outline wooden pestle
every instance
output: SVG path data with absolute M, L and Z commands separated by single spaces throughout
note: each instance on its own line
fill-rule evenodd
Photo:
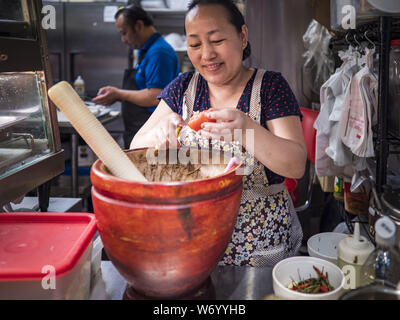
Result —
M 92 113 L 68 82 L 62 81 L 51 87 L 48 91 L 48 95 L 54 103 L 65 115 L 69 120 L 75 129 L 114 176 L 124 179 L 141 182 L 146 182 L 147 180 L 137 168 L 121 148 L 96 117 Z

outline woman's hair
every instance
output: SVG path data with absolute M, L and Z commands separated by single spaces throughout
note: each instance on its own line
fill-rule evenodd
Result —
M 126 23 L 132 28 L 133 28 L 138 20 L 144 21 L 143 22 L 145 26 L 153 26 L 154 24 L 152 19 L 146 11 L 141 7 L 137 5 L 130 5 L 126 7 L 122 7 L 116 12 L 115 17 L 116 20 L 121 14 L 124 18 Z
M 236 29 L 238 33 L 242 33 L 242 27 L 245 23 L 244 17 L 236 5 L 232 0 L 193 0 L 189 3 L 187 13 L 197 6 L 214 5 L 219 5 L 225 8 L 229 15 L 228 20 Z M 247 59 L 251 54 L 251 47 L 249 41 L 246 47 L 243 52 L 243 56 L 242 60 Z

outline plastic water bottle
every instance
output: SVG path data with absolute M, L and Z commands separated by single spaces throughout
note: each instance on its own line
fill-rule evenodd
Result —
M 76 92 L 77 92 L 81 99 L 84 99 L 85 97 L 85 83 L 83 79 L 79 74 L 78 76 L 74 82 L 74 88 Z
M 395 248 L 396 225 L 390 218 L 385 216 L 385 217 L 379 219 L 375 224 L 375 234 L 376 248 L 368 257 L 363 266 L 361 271 L 364 283 L 366 284 L 375 283 L 394 288 L 400 283 L 400 252 Z

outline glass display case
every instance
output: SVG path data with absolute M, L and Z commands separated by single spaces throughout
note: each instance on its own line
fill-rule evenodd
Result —
M 18 73 L 6 73 L 0 74 L 0 88 L 1 92 L 0 101 L 0 179 L 5 176 L 30 165 L 55 151 L 55 145 L 50 125 L 50 118 L 46 101 L 43 97 L 46 87 L 44 83 L 44 72 L 20 72 Z
M 56 110 L 47 97 L 47 90 L 52 84 L 45 34 L 40 25 L 41 10 L 42 4 L 40 0 L 1 0 L 0 5 L 0 58 L 0 112 L 0 207 L 23 196 L 28 192 L 47 183 L 51 179 L 64 171 L 64 158 L 59 136 Z M 49 196 L 40 194 L 38 197 Z

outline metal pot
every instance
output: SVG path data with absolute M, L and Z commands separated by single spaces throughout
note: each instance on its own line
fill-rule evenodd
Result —
M 374 196 L 370 204 L 368 217 L 369 227 L 369 231 L 372 237 L 375 237 L 375 232 L 374 227 L 377 220 L 383 216 L 387 216 L 395 223 L 396 227 L 396 245 L 400 250 L 400 190 L 392 190 L 390 186 L 386 185 L 385 184 L 383 193 L 380 198 L 375 191 Z
M 373 284 L 365 286 L 347 292 L 338 299 L 340 300 L 400 300 L 400 290 L 396 290 L 382 285 L 376 284 Z

